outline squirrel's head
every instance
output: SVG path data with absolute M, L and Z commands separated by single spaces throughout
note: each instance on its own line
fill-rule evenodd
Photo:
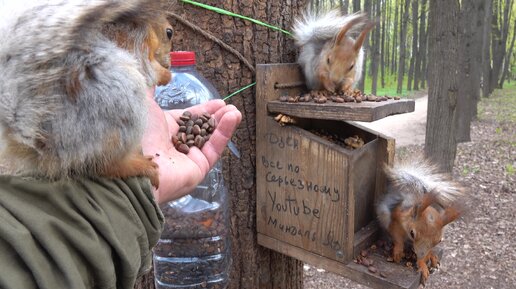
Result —
M 419 259 L 427 255 L 430 250 L 442 241 L 443 235 L 443 230 L 444 226 L 450 223 L 460 216 L 459 210 L 453 207 L 448 207 L 443 210 L 439 210 L 432 206 L 436 201 L 435 193 L 430 192 L 425 194 L 420 205 L 416 206 L 411 209 L 412 217 L 406 228 L 408 237 L 413 243 L 414 250 Z
M 356 67 L 361 64 L 357 62 L 360 51 L 368 32 L 374 27 L 374 23 L 370 22 L 365 25 L 356 40 L 346 35 L 351 31 L 353 27 L 365 21 L 365 16 L 360 16 L 353 19 L 345 25 L 339 32 L 333 41 L 322 50 L 328 52 L 322 54 L 321 67 L 324 71 L 323 75 L 327 78 L 327 81 L 323 81 L 324 88 L 332 92 L 339 91 L 346 91 L 350 89 L 355 82 L 357 70 Z
M 104 25 L 102 30 L 103 34 L 116 43 L 120 47 L 129 51 L 134 55 L 140 64 L 142 73 L 146 76 L 147 80 L 149 86 L 156 85 L 164 85 L 170 81 L 171 75 L 168 69 L 170 65 L 170 58 L 169 54 L 172 48 L 172 38 L 174 33 L 173 29 L 168 21 L 164 12 L 171 7 L 171 1 L 162 0 L 160 1 L 141 1 L 131 7 L 126 11 L 121 11 L 119 17 L 108 22 Z
M 149 32 L 148 37 L 146 42 L 149 50 L 149 59 L 156 77 L 156 85 L 166 85 L 171 79 L 171 74 L 169 70 L 170 62 L 170 53 L 172 46 L 172 39 L 174 32 L 172 27 L 164 16 L 162 20 L 153 24 Z

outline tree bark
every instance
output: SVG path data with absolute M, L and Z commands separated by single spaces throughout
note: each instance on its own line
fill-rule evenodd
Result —
M 455 123 L 457 104 L 457 96 L 458 44 L 457 36 L 458 32 L 459 0 L 430 0 L 429 25 L 429 74 L 428 79 L 429 91 L 427 121 L 425 145 L 425 156 L 440 165 L 443 171 L 451 173 L 456 155 Z
M 394 75 L 397 71 L 397 58 L 396 56 L 398 55 L 397 51 L 397 43 L 398 27 L 399 19 L 398 21 L 399 9 L 400 5 L 398 5 L 397 1 L 394 2 L 395 8 L 395 12 L 393 32 L 393 39 L 391 63 L 391 74 Z
M 484 21 L 483 30 L 482 51 L 482 97 L 488 97 L 491 91 L 490 88 L 491 62 L 491 51 L 490 47 L 491 39 L 491 25 L 493 14 L 492 16 L 493 8 L 493 0 L 485 0 Z
M 502 76 L 500 80 L 499 87 L 502 88 L 506 78 L 509 72 L 511 64 L 511 58 L 513 51 L 515 42 L 516 30 L 516 20 L 514 23 L 513 33 L 509 50 L 507 51 L 504 63 Z
M 417 69 L 415 67 L 417 59 L 419 59 L 418 50 L 418 4 L 419 0 L 412 0 L 412 56 L 410 60 L 407 90 L 413 90 L 411 89 L 417 90 L 418 88 L 415 70 Z M 412 87 L 412 83 L 414 84 Z
M 382 0 L 381 19 L 381 31 L 380 64 L 380 69 L 381 87 L 384 88 L 385 86 L 385 65 L 387 61 L 388 63 L 388 59 L 386 60 L 387 55 L 388 57 L 388 46 L 386 49 L 386 18 L 387 10 L 386 6 L 388 1 Z
M 359 0 L 353 0 L 353 11 L 356 12 L 360 11 L 361 9 L 361 1 Z
M 301 289 L 303 281 L 302 262 L 264 248 L 257 244 L 256 217 L 256 188 L 255 179 L 256 167 L 255 134 L 256 120 L 254 87 L 230 98 L 227 102 L 236 106 L 243 114 L 242 122 L 232 139 L 240 151 L 241 157 L 237 158 L 226 152 L 222 158 L 225 179 L 230 195 L 232 255 L 232 263 L 229 289 L 253 289 L 257 288 L 272 289 L 280 288 L 291 289 Z M 261 63 L 288 63 L 295 62 L 297 53 L 292 38 L 280 32 L 239 19 L 219 14 L 187 4 L 181 4 L 174 7 L 171 11 L 191 21 L 205 31 L 215 36 L 236 50 L 254 65 Z M 173 50 L 194 50 L 197 58 L 197 68 L 201 74 L 210 80 L 223 97 L 236 90 L 255 81 L 254 71 L 245 66 L 236 56 L 199 33 L 194 31 L 172 17 L 171 20 L 175 33 L 173 41 Z M 300 15 L 305 6 L 306 0 L 289 0 L 267 1 L 250 0 L 228 1 L 207 0 L 202 3 L 215 6 L 257 19 L 290 31 L 295 18 Z M 136 288 L 149 289 L 153 288 L 153 284 L 144 284 Z
M 398 74 L 397 93 L 400 94 L 402 93 L 402 88 L 405 72 L 406 45 L 406 41 L 408 22 L 409 8 L 410 0 L 404 0 L 403 16 L 402 19 L 400 33 L 400 52 L 398 70 Z
M 483 16 L 483 0 L 463 1 L 460 14 L 460 44 L 462 53 L 459 54 L 460 60 L 460 81 L 458 103 L 457 132 L 457 142 L 466 142 L 471 140 L 470 135 L 470 127 L 471 121 L 475 116 L 477 104 L 480 98 L 481 66 L 482 28 Z
M 372 49 L 371 75 L 372 77 L 371 92 L 373 95 L 377 95 L 378 71 L 380 59 L 380 35 L 381 31 L 380 26 L 380 21 L 377 21 L 376 26 L 373 32 L 374 43 Z M 380 19 L 381 13 L 381 0 L 375 0 L 373 3 L 373 8 L 376 19 Z
M 509 21 L 510 15 L 509 13 L 512 9 L 513 0 L 505 0 L 505 5 L 501 4 L 503 0 L 500 0 L 499 5 L 495 5 L 493 16 L 492 32 L 494 36 L 492 38 L 492 42 L 493 62 L 492 71 L 490 81 L 490 93 L 496 88 L 498 88 L 499 79 L 503 67 L 504 59 L 506 55 L 506 50 L 509 27 Z M 501 17 L 497 16 L 501 13 Z M 497 21 L 501 18 L 501 22 Z
M 370 33 L 368 33 L 363 44 L 364 55 L 362 69 L 362 74 L 360 79 L 358 83 L 357 84 L 357 88 L 362 91 L 364 91 L 364 87 L 365 79 L 367 75 L 367 56 L 370 52 L 370 45 L 369 43 Z M 366 15 L 371 15 L 371 0 L 365 0 L 364 5 L 364 12 L 368 14 Z
M 348 14 L 349 12 L 349 0 L 340 0 L 341 8 L 341 12 L 342 10 L 343 14 Z
M 426 20 L 427 0 L 421 0 L 421 12 L 420 17 L 419 32 L 418 59 L 416 62 L 416 74 L 415 81 L 417 81 L 418 89 L 421 88 L 421 89 L 425 88 L 426 74 L 427 39 L 426 26 Z

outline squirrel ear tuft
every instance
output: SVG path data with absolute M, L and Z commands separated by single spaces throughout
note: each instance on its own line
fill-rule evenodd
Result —
M 447 207 L 445 210 L 443 217 L 443 227 L 458 218 L 461 214 L 460 210 L 454 207 Z
M 375 22 L 369 22 L 364 28 L 359 35 L 356 40 L 354 45 L 354 49 L 355 51 L 359 51 L 362 46 L 364 41 L 365 41 L 367 34 L 376 24 Z
M 338 34 L 336 38 L 335 44 L 338 45 L 340 45 L 342 40 L 343 40 L 346 35 L 351 29 L 352 28 L 363 21 L 363 17 L 362 15 L 358 15 L 352 19 L 344 25 Z

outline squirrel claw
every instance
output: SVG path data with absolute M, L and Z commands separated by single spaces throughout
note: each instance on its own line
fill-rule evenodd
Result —
M 421 283 L 423 286 L 425 285 L 430 273 L 427 267 L 422 267 L 424 268 L 419 268 L 418 271 L 421 272 Z

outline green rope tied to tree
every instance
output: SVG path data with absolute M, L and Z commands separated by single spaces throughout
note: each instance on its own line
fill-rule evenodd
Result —
M 283 29 L 252 18 L 248 17 L 229 11 L 216 7 L 205 4 L 190 0 L 180 0 L 185 3 L 186 3 L 206 9 L 220 14 L 226 15 L 243 19 L 254 23 L 274 30 L 279 31 L 289 36 L 292 36 L 292 33 Z M 241 92 L 257 84 L 254 82 L 238 90 L 223 98 L 224 101 Z
M 223 98 L 224 101 L 241 92 L 255 85 L 257 83 L 255 82 L 252 83 L 238 90 Z
M 205 4 L 190 0 L 180 0 L 183 2 L 200 7 L 204 8 L 208 10 L 216 12 L 220 14 L 226 15 L 243 19 L 254 23 L 263 26 L 267 27 L 274 30 L 280 31 L 285 34 L 292 36 L 292 33 L 275 26 L 266 23 L 252 18 L 235 13 L 216 7 Z

